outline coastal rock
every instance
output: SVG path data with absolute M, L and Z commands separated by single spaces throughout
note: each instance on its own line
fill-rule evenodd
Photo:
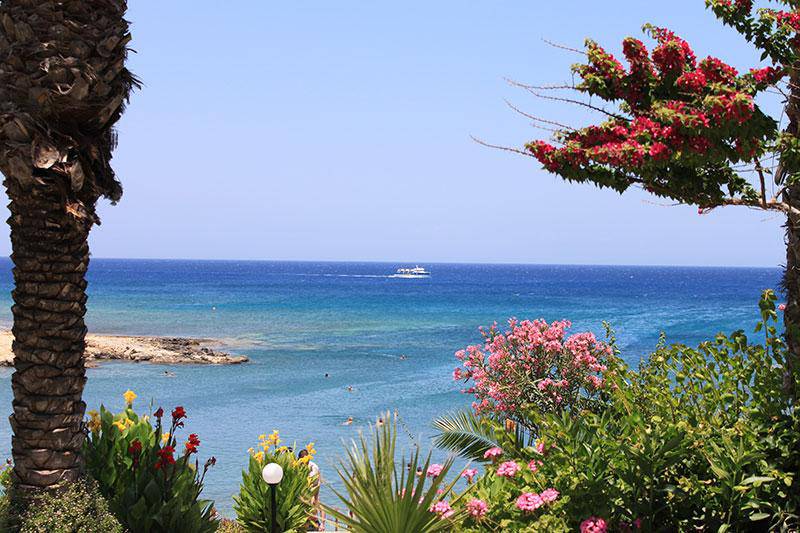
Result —
M 249 361 L 247 357 L 228 353 L 220 349 L 221 342 L 210 339 L 200 339 L 172 337 L 121 336 L 89 334 L 86 338 L 86 366 L 92 367 L 103 361 L 112 360 L 143 362 L 168 365 L 189 364 L 212 364 L 216 365 L 239 364 Z M 12 366 L 13 354 L 11 347 L 13 337 L 10 331 L 0 331 L 0 366 Z

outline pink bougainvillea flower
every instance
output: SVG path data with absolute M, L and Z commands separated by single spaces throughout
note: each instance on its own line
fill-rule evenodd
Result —
M 531 472 L 535 472 L 537 471 L 539 466 L 543 464 L 542 461 L 541 461 L 534 459 L 535 460 L 531 460 L 528 464 L 528 467 Z
M 785 311 L 786 309 L 786 304 L 784 303 L 782 303 L 778 305 L 778 310 L 781 311 Z
M 514 461 L 506 461 L 501 464 L 498 468 L 496 473 L 498 476 L 510 478 L 515 476 L 520 469 L 519 465 Z
M 602 518 L 593 516 L 584 520 L 580 525 L 580 533 L 607 533 L 607 525 L 606 521 Z

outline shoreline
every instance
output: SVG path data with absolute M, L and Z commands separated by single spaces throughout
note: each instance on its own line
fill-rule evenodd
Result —
M 180 337 L 132 336 L 101 334 L 86 334 L 86 367 L 96 367 L 101 361 L 112 361 L 143 362 L 150 364 L 175 365 L 191 364 L 220 365 L 240 364 L 249 361 L 248 357 L 229 353 L 220 349 L 225 344 L 221 340 Z M 0 366 L 13 367 L 13 353 L 11 348 L 13 336 L 10 330 L 0 330 Z

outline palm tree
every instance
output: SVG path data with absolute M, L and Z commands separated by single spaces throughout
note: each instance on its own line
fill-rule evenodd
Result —
M 130 34 L 125 16 L 126 0 L 1 0 L 0 5 L 0 165 L 9 199 L 12 257 L 15 284 L 13 314 L 14 353 L 12 439 L 15 484 L 23 493 L 77 479 L 83 469 L 80 453 L 84 438 L 82 423 L 85 407 L 81 397 L 86 379 L 83 355 L 85 346 L 86 274 L 89 261 L 88 232 L 98 220 L 94 207 L 101 196 L 116 202 L 123 192 L 109 163 L 117 140 L 113 126 L 122 114 L 132 88 L 139 85 L 125 65 Z

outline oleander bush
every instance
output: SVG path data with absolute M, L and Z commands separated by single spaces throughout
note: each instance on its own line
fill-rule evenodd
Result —
M 82 480 L 68 485 L 52 493 L 43 493 L 34 497 L 21 519 L 20 533 L 123 533 L 124 529 L 118 520 L 111 512 L 105 499 L 100 493 L 94 480 Z
M 139 416 L 132 407 L 136 395 L 130 391 L 125 393 L 126 408 L 116 415 L 101 406 L 99 412 L 90 412 L 87 424 L 89 432 L 84 448 L 87 471 L 98 483 L 100 491 L 108 501 L 112 511 L 128 530 L 143 533 L 162 531 L 194 533 L 212 532 L 217 529 L 218 523 L 211 502 L 200 499 L 205 473 L 216 462 L 212 456 L 202 467 L 193 457 L 197 454 L 200 441 L 196 434 L 190 434 L 179 451 L 176 433 L 185 426 L 186 413 L 183 407 L 177 407 L 165 419 L 163 409 L 159 408 L 150 416 Z
M 603 378 L 602 392 L 589 402 L 577 402 L 560 409 L 543 409 L 536 402 L 520 405 L 510 426 L 493 410 L 478 417 L 473 414 L 444 417 L 437 422 L 440 444 L 486 464 L 484 474 L 461 495 L 460 503 L 469 516 L 464 523 L 466 530 L 631 531 L 793 531 L 798 527 L 800 451 L 800 421 L 790 393 L 791 385 L 798 386 L 797 375 L 785 374 L 786 347 L 776 330 L 776 296 L 766 290 L 760 303 L 761 318 L 751 339 L 742 331 L 717 336 L 695 348 L 662 342 L 636 371 L 624 365 L 612 354 Z
M 268 435 L 260 435 L 258 449 L 250 448 L 247 469 L 243 471 L 239 494 L 234 497 L 234 509 L 236 513 L 238 525 L 245 531 L 257 533 L 271 531 L 272 506 L 269 486 L 262 479 L 262 468 L 269 463 L 277 463 L 283 468 L 283 478 L 276 488 L 276 519 L 280 531 L 294 532 L 301 531 L 315 522 L 316 509 L 314 499 L 320 483 L 319 474 L 311 476 L 309 464 L 316 452 L 313 442 L 308 444 L 306 450 L 310 453 L 302 458 L 295 458 L 292 451 L 294 447 L 280 446 L 281 439 L 277 430 Z

